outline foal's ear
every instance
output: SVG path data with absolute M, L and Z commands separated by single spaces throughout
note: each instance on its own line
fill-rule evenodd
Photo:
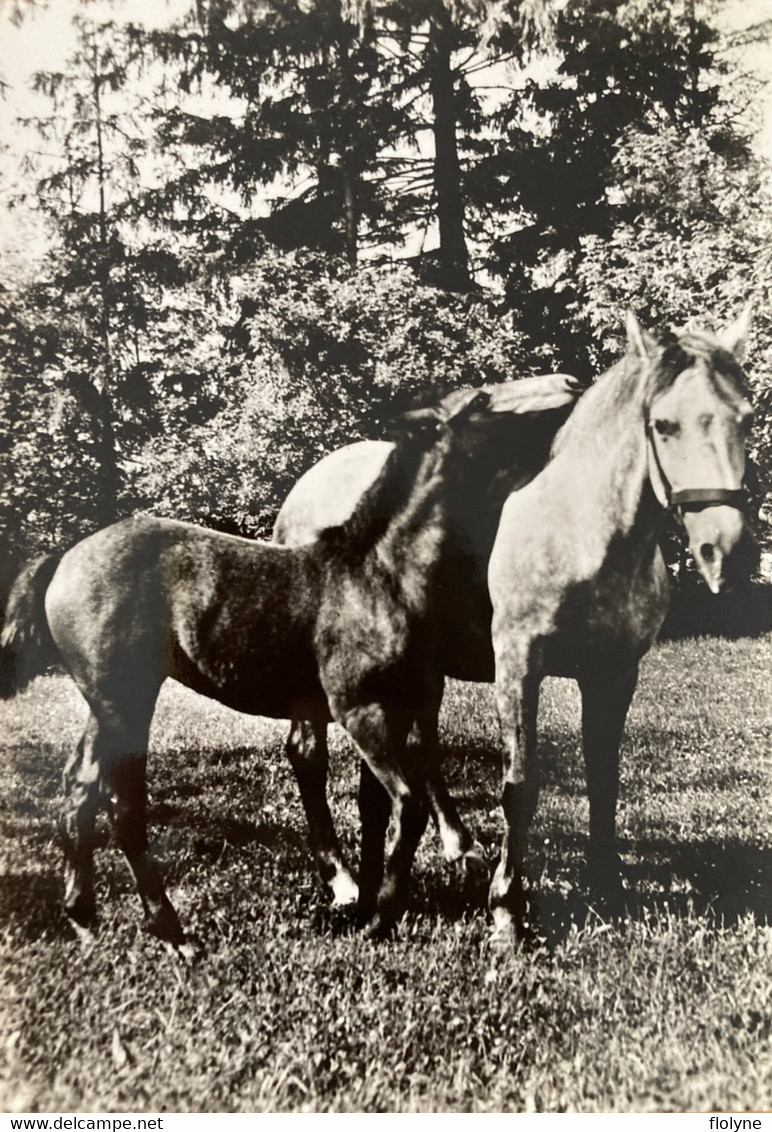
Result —
M 628 352 L 636 355 L 642 360 L 649 360 L 654 357 L 657 350 L 657 342 L 653 335 L 643 328 L 632 310 L 628 310 L 626 316 L 626 328 L 628 347 Z
M 742 362 L 745 357 L 751 325 L 752 313 L 752 305 L 748 303 L 736 320 L 722 332 L 718 336 L 719 343 L 723 349 L 732 354 L 737 362 Z

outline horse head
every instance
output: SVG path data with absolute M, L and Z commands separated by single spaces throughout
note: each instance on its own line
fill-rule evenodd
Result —
M 441 439 L 449 443 L 462 439 L 479 424 L 490 404 L 491 397 L 487 390 L 476 390 L 463 390 L 438 404 L 421 408 L 404 413 L 392 423 L 391 430 L 395 435 L 432 444 Z
M 726 581 L 727 565 L 745 533 L 745 442 L 753 416 L 740 363 L 745 351 L 751 314 L 747 308 L 735 323 L 718 336 L 699 331 L 685 331 L 658 341 L 642 328 L 631 313 L 627 319 L 628 348 L 647 367 L 646 418 L 649 479 L 659 502 L 676 513 L 687 531 L 690 553 L 712 593 L 719 593 Z

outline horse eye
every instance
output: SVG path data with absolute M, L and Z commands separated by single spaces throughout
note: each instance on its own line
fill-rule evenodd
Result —
M 678 431 L 679 427 L 677 423 L 664 419 L 655 419 L 653 422 L 653 426 L 657 433 L 662 437 L 669 437 L 675 435 Z
M 752 410 L 748 410 L 739 415 L 738 422 L 740 429 L 745 436 L 749 433 L 754 422 L 754 414 Z

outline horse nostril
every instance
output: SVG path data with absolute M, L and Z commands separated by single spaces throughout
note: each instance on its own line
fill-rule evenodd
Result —
M 703 560 L 707 563 L 713 562 L 716 550 L 714 545 L 710 543 L 702 543 L 699 552 Z

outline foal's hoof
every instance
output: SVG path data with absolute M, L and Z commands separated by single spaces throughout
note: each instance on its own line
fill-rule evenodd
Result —
M 491 911 L 493 922 L 493 929 L 488 940 L 491 951 L 495 954 L 504 954 L 513 950 L 517 944 L 520 936 L 520 919 L 513 914 L 509 909 L 496 905 Z
M 98 922 L 95 901 L 92 894 L 88 896 L 82 896 L 65 903 L 64 910 L 68 921 L 81 945 L 88 950 L 95 945 L 98 928 Z
M 145 926 L 146 931 L 177 950 L 189 942 L 182 928 L 178 916 L 170 903 L 165 903 L 151 913 L 146 913 Z
M 395 922 L 391 920 L 384 919 L 380 912 L 376 912 L 369 920 L 364 929 L 363 935 L 368 939 L 377 942 L 384 941 L 395 936 L 397 930 Z
M 178 944 L 174 944 L 168 941 L 163 941 L 164 947 L 170 957 L 187 965 L 191 965 L 200 960 L 205 954 L 204 948 L 202 944 L 189 938 L 185 938 L 183 942 Z
M 497 907 L 492 910 L 494 926 L 489 939 L 489 947 L 494 954 L 505 954 L 519 948 L 528 951 L 538 950 L 545 945 L 545 939 L 538 932 L 532 918 L 525 911 L 521 914 L 511 912 L 507 909 Z

